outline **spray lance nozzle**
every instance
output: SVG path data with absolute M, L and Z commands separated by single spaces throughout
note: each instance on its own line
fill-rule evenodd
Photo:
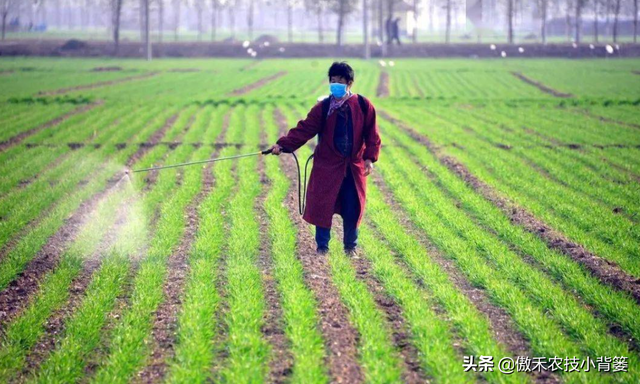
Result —
M 245 154 L 217 158 L 198 161 L 175 164 L 163 166 L 140 169 L 131 171 L 132 173 L 152 171 L 179 167 L 213 162 L 262 155 L 268 155 L 272 153 L 274 149 L 270 148 L 261 151 Z M 298 180 L 298 191 L 299 213 L 302 215 L 306 206 L 307 169 L 310 161 L 314 156 L 313 154 L 308 158 L 305 165 L 304 180 L 304 185 L 302 182 L 300 165 L 297 157 L 295 153 L 285 148 L 281 148 L 281 153 L 290 153 L 294 158 L 296 163 Z M 124 173 L 129 176 L 130 172 L 127 168 Z

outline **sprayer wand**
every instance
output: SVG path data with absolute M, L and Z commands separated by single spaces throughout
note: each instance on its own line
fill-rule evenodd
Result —
M 134 173 L 141 172 L 145 172 L 149 171 L 167 169 L 185 166 L 201 164 L 247 157 L 262 155 L 267 155 L 272 153 L 272 148 L 266 150 L 250 153 L 204 160 L 198 161 L 181 163 L 163 166 L 146 168 L 143 169 L 133 170 Z M 299 213 L 303 215 L 306 205 L 307 169 L 310 160 L 314 157 L 313 153 L 307 160 L 305 166 L 304 179 L 304 183 L 302 183 L 300 165 L 297 157 L 294 152 L 282 148 L 282 153 L 290 153 L 294 158 L 297 166 L 298 186 L 298 197 Z
M 269 154 L 273 151 L 270 149 L 262 151 L 245 154 L 223 157 L 198 161 L 190 162 L 175 164 L 164 166 L 147 168 L 143 169 L 133 170 L 134 173 L 139 172 L 144 172 L 148 171 L 166 169 L 199 164 L 208 163 L 225 160 L 229 160 L 238 158 Z

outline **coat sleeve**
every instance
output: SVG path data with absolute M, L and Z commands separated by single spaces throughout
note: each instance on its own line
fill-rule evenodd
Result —
M 376 117 L 376 112 L 372 103 L 367 100 L 367 106 L 368 108 L 366 120 L 364 126 L 363 134 L 365 149 L 363 155 L 363 160 L 370 160 L 375 163 L 378 159 L 381 143 Z
M 281 137 L 276 143 L 288 151 L 295 151 L 321 131 L 322 127 L 322 103 L 319 102 L 310 110 L 306 118 L 298 122 L 296 127 L 289 130 L 287 134 Z

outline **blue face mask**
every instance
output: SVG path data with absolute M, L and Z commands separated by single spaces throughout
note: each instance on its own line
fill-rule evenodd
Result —
M 330 83 L 330 91 L 333 96 L 337 98 L 341 98 L 345 96 L 347 92 L 347 86 L 346 84 L 338 83 Z

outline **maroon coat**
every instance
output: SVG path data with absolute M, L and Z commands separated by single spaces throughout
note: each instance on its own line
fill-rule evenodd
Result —
M 364 213 L 366 193 L 366 178 L 364 174 L 364 160 L 368 159 L 373 162 L 377 161 L 381 143 L 376 118 L 375 107 L 365 98 L 365 103 L 367 107 L 366 122 L 356 93 L 345 102 L 349 105 L 353 126 L 353 149 L 350 157 L 344 157 L 334 146 L 334 135 L 337 113 L 332 113 L 326 120 L 322 128 L 322 102 L 318 102 L 310 111 L 305 119 L 299 121 L 296 127 L 291 130 L 277 141 L 278 145 L 290 151 L 295 151 L 321 131 L 322 137 L 314 152 L 314 160 L 307 191 L 307 203 L 303 217 L 309 223 L 326 228 L 331 227 L 333 213 L 340 213 L 340 206 L 336 204 L 341 185 L 348 167 L 350 165 L 359 199 L 360 210 L 357 225 L 359 225 Z

